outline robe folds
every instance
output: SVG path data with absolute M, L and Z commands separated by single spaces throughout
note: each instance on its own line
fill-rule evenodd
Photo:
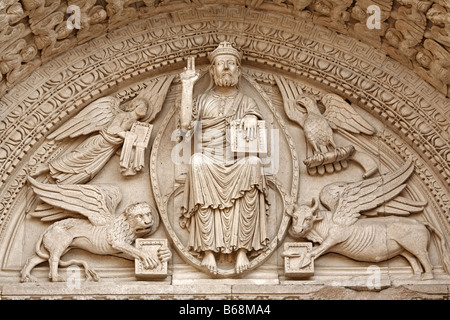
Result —
M 237 157 L 231 152 L 229 137 L 229 125 L 231 121 L 243 118 L 247 115 L 254 115 L 261 118 L 254 100 L 240 93 L 232 97 L 225 98 L 215 95 L 213 90 L 200 96 L 196 103 L 196 121 L 193 127 L 196 152 L 192 155 L 183 196 L 182 216 L 188 218 L 189 238 L 188 248 L 196 252 L 213 251 L 227 254 L 242 248 L 248 251 L 257 251 L 265 248 L 269 241 L 266 232 L 266 220 L 269 206 L 266 181 L 262 168 L 261 161 L 257 156 Z
M 74 150 L 55 159 L 49 163 L 50 174 L 58 183 L 67 184 L 79 184 L 88 182 L 97 174 L 117 151 L 123 142 L 123 138 L 117 135 L 108 133 L 106 130 L 101 130 L 98 134 L 91 136 L 78 146 Z

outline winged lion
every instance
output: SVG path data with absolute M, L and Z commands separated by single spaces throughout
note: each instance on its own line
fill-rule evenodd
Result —
M 116 209 L 122 198 L 122 195 L 118 187 L 107 185 L 98 186 L 92 185 L 62 185 L 41 183 L 30 177 L 28 178 L 33 190 L 44 203 L 39 205 L 31 215 L 39 218 L 43 221 L 56 221 L 43 232 L 36 245 L 35 254 L 28 259 L 21 272 L 21 282 L 36 281 L 31 275 L 31 271 L 39 264 L 48 261 L 50 269 L 49 277 L 54 281 L 65 281 L 58 273 L 58 266 L 80 265 L 84 268 L 86 277 L 97 281 L 99 278 L 95 270 L 91 269 L 85 261 L 73 259 L 68 261 L 61 260 L 62 256 L 72 249 L 77 248 L 99 255 L 112 255 L 131 260 L 140 258 L 144 267 L 152 269 L 171 258 L 171 251 L 167 248 L 160 248 L 156 256 L 152 256 L 136 248 L 133 244 L 136 239 L 150 234 L 155 226 L 156 212 L 148 203 L 142 202 L 131 204 L 120 214 L 115 214 Z

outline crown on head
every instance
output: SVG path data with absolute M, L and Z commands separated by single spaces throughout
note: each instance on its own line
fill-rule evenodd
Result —
M 210 53 L 209 54 L 209 58 L 210 62 L 213 62 L 216 57 L 220 55 L 227 54 L 235 56 L 238 60 L 239 62 L 242 58 L 242 56 L 241 52 L 234 48 L 231 43 L 227 41 L 222 41 L 219 45 L 215 50 Z

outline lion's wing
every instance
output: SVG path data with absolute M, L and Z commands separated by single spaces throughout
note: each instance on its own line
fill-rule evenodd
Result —
M 51 206 L 37 212 L 35 216 L 40 218 L 45 221 L 52 221 L 75 216 L 80 215 L 88 218 L 93 225 L 100 226 L 105 225 L 113 219 L 115 210 L 121 200 L 122 195 L 118 187 L 112 186 L 76 185 L 49 184 L 41 183 L 30 177 L 28 177 L 34 192 L 42 201 Z

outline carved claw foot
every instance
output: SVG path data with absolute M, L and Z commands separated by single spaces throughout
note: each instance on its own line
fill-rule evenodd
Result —
M 58 274 L 54 276 L 50 275 L 51 281 L 54 282 L 64 282 L 66 281 L 64 277 L 63 277 Z
M 306 253 L 304 256 L 302 263 L 300 267 L 303 268 L 309 265 L 310 263 L 311 265 L 311 262 L 314 256 L 312 253 Z
M 37 282 L 37 279 L 33 276 L 29 274 L 25 274 L 27 275 L 22 275 L 21 279 L 19 280 L 23 283 L 32 283 Z

